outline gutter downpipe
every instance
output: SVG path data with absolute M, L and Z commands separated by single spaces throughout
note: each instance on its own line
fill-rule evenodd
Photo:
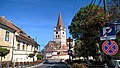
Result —
M 14 45 L 14 41 L 15 31 L 13 34 L 13 41 L 12 52 L 11 63 L 13 61 L 13 57 Z

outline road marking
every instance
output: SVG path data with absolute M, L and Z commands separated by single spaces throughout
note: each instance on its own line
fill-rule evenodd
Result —
M 51 68 L 55 66 L 55 63 L 50 67 Z

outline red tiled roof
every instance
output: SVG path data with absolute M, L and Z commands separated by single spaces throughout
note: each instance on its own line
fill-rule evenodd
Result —
M 61 13 L 59 13 L 58 20 L 56 28 L 59 29 L 61 27 L 66 28 L 63 26 Z
M 8 21 L 4 18 L 1 16 L 0 17 L 0 23 L 1 23 L 15 30 L 19 33 L 21 30 L 19 29 L 13 24 L 9 21 Z
M 4 24 L 4 25 L 8 26 L 8 27 L 13 29 L 17 31 L 16 32 L 20 35 L 33 41 L 35 41 L 33 39 L 28 36 L 25 32 L 18 27 L 13 24 L 9 21 L 4 18 L 5 17 L 0 16 L 0 23 Z
M 64 50 L 68 50 L 68 46 L 63 45 L 62 48 Z

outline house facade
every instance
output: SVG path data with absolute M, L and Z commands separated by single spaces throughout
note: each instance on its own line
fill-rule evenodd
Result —
M 36 41 L 26 34 L 23 30 L 16 26 L 10 21 L 6 20 L 4 17 L 0 16 L 0 46 L 3 47 L 8 48 L 6 49 L 10 50 L 9 54 L 6 54 L 8 55 L 4 57 L 6 57 L 5 60 L 3 56 L 3 61 L 9 61 L 18 62 L 33 61 L 33 58 L 28 57 L 30 53 L 31 54 L 33 53 L 35 54 L 34 59 L 35 60 L 37 60 L 36 53 L 38 50 L 38 46 L 40 46 Z
M 5 57 L 2 57 L 2 61 L 11 61 L 12 56 L 12 52 L 14 43 L 12 42 L 15 40 L 13 40 L 15 32 L 15 30 L 7 26 L 7 24 L 3 23 L 1 16 L 0 19 L 0 46 L 4 48 L 6 48 L 11 51 L 9 51 L 9 55 L 8 53 Z M 2 22 L 1 23 L 1 21 L 2 21 Z M 1 61 L 1 60 L 0 59 L 0 61 Z

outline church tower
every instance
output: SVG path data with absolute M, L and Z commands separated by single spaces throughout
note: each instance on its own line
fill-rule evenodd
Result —
M 55 40 L 58 44 L 58 47 L 61 49 L 65 49 L 63 48 L 67 46 L 66 43 L 66 30 L 62 22 L 62 19 L 61 12 L 58 17 L 58 21 L 57 24 L 54 28 L 54 42 Z

